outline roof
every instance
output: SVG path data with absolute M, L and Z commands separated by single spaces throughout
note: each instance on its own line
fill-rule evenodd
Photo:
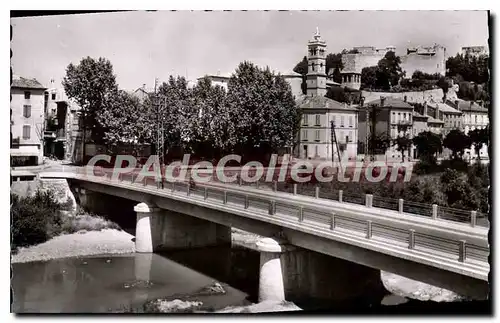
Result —
M 480 106 L 476 103 L 472 101 L 459 100 L 458 105 L 458 109 L 463 112 L 480 112 L 487 113 L 488 111 L 489 110 L 485 108 Z
M 444 124 L 444 121 L 437 119 L 431 116 L 428 116 L 428 118 L 427 122 L 430 123 L 435 123 Z
M 391 97 L 386 97 L 384 104 L 385 107 L 399 108 L 402 109 L 412 109 L 413 111 L 413 107 L 409 104 L 400 99 L 395 98 Z M 365 104 L 374 106 L 372 105 L 380 106 L 381 102 L 381 100 L 380 99 L 376 99 Z
M 347 104 L 336 101 L 323 96 L 308 96 L 303 98 L 303 100 L 299 100 L 298 104 L 301 109 L 319 109 L 340 110 L 356 112 L 358 109 L 352 106 L 347 105 Z
M 413 117 L 421 118 L 425 118 L 428 119 L 429 117 L 430 116 L 425 116 L 415 111 L 413 111 Z
M 296 78 L 300 77 L 301 79 L 302 75 L 302 74 L 296 72 L 292 70 L 293 71 L 287 71 L 289 72 L 282 73 L 282 76 L 286 77 L 284 78 L 291 77 L 298 77 Z
M 326 81 L 326 85 L 329 86 L 341 86 L 341 83 L 338 83 L 336 82 L 331 79 L 327 79 Z
M 441 111 L 445 113 L 456 114 L 462 114 L 462 112 L 452 107 L 447 104 L 441 103 L 436 103 L 434 104 L 438 107 L 439 111 Z
M 11 87 L 14 88 L 19 88 L 36 89 L 45 90 L 46 88 L 39 82 L 35 79 L 31 79 L 22 77 L 13 77 Z

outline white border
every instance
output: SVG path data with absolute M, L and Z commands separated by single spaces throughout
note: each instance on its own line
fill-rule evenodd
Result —
M 354 0 L 346 1 L 309 1 L 293 0 L 272 2 L 268 0 L 224 1 L 185 0 L 177 2 L 161 2 L 153 0 L 144 0 L 140 1 L 124 0 L 117 2 L 104 2 L 100 0 L 89 0 L 78 2 L 47 1 L 32 1 L 2 2 L 9 5 L 9 10 L 32 10 L 36 9 L 51 10 L 84 10 L 88 8 L 103 10 L 141 10 L 155 8 L 159 10 L 196 10 L 205 9 L 220 10 L 224 9 L 271 10 L 283 9 L 298 10 L 400 10 L 493 10 L 493 14 L 497 13 L 498 1 L 446 1 L 424 0 L 403 2 L 399 1 L 380 0 L 376 1 L 358 1 Z M 10 252 L 9 243 L 10 231 L 8 223 L 9 189 L 7 185 L 9 181 L 9 175 L 5 170 L 1 175 L 0 181 L 2 189 L 3 225 L 0 226 L 3 231 L 4 241 L 1 245 L 5 260 L 10 259 Z M 5 295 L 10 287 L 9 267 L 3 264 L 1 278 L 2 284 L 1 289 L 4 294 L 1 313 L 3 322 L 7 322 L 16 318 L 10 314 L 10 295 Z M 10 152 L 8 141 L 7 122 L 10 118 L 8 109 L 4 107 L 0 112 L 5 126 L 0 128 L 5 132 L 0 143 L 3 151 Z M 4 63 L 9 59 L 7 50 L 10 45 L 6 40 L 10 38 L 8 28 L 1 28 L 1 36 L 4 46 L 2 53 Z M 3 102 L 7 102 L 9 95 L 9 85 L 5 73 L 1 85 Z M 0 169 L 7 170 L 9 160 L 6 156 L 1 161 Z M 96 317 L 81 317 L 79 320 L 93 322 L 103 319 Z M 6 22 L 10 19 L 8 10 L 2 10 L 2 21 Z M 500 113 L 496 111 L 494 123 L 500 125 Z M 500 149 L 500 144 L 496 139 L 496 130 L 493 139 L 496 150 Z M 494 93 L 500 93 L 498 78 L 496 78 Z M 498 201 L 500 193 L 496 190 L 494 200 Z M 348 319 L 343 317 L 335 317 L 334 320 L 341 321 Z M 439 320 L 456 320 L 461 318 L 439 318 Z M 178 316 L 165 318 L 169 320 L 178 320 Z M 34 316 L 23 320 L 30 321 L 36 319 Z M 304 320 L 309 318 L 301 316 L 296 319 Z M 198 318 L 188 317 L 183 320 L 193 320 Z M 238 318 L 234 316 L 226 318 L 232 320 Z M 499 175 L 498 170 L 495 174 L 495 181 Z M 496 48 L 492 48 L 492 52 L 496 53 Z M 498 299 L 494 301 L 497 308 Z M 290 317 L 281 317 L 285 319 L 293 319 Z M 498 19 L 495 26 L 496 32 L 498 23 Z M 495 61 L 499 58 L 495 54 Z M 279 315 L 272 318 L 281 318 Z M 429 318 L 422 318 L 426 320 L 432 320 Z M 497 229 L 497 221 L 494 228 Z M 377 320 L 386 319 L 381 317 Z M 462 319 L 469 319 L 467 316 Z M 270 318 L 260 318 L 261 320 Z M 132 319 L 137 320 L 134 316 Z

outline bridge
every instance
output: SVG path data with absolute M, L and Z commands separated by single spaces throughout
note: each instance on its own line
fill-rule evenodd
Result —
M 256 244 L 261 256 L 259 299 L 284 299 L 287 291 L 295 290 L 304 293 L 311 293 L 313 289 L 341 289 L 340 294 L 347 289 L 367 289 L 364 281 L 374 278 L 382 270 L 454 291 L 459 294 L 484 299 L 488 296 L 489 253 L 488 228 L 476 225 L 475 216 L 471 216 L 473 222 L 463 223 L 439 218 L 434 207 L 432 216 L 426 217 L 405 212 L 403 207 L 393 210 L 375 207 L 373 197 L 367 193 L 364 206 L 337 200 L 325 199 L 318 196 L 306 196 L 292 193 L 261 189 L 254 187 L 214 182 L 193 184 L 186 180 L 169 178 L 162 187 L 151 178 L 135 183 L 133 174 L 122 174 L 118 181 L 106 176 L 88 176 L 83 169 L 72 168 L 63 172 L 43 172 L 38 175 L 42 178 L 65 178 L 81 204 L 91 208 L 106 204 L 112 208 L 118 208 L 116 204 L 106 202 L 109 195 L 140 203 L 133 209 L 137 212 L 136 233 L 136 251 L 149 253 L 165 249 L 200 247 L 231 242 L 231 226 L 267 237 Z M 311 260 L 311 255 L 304 255 L 304 251 L 326 255 L 337 260 L 333 265 Z M 338 278 L 350 282 L 342 288 Z M 295 276 L 308 276 L 299 279 Z

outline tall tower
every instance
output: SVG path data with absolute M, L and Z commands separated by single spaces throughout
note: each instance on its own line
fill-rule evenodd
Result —
M 326 43 L 321 38 L 318 27 L 316 28 L 316 32 L 313 37 L 313 39 L 308 42 L 308 62 L 307 85 L 307 96 L 325 96 L 327 91 L 326 88 Z

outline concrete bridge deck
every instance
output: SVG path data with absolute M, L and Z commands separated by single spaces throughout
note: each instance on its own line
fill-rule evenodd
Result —
M 486 295 L 488 290 L 488 275 L 490 268 L 488 261 L 489 247 L 486 228 L 415 216 L 388 210 L 302 196 L 293 196 L 287 193 L 258 190 L 254 188 L 217 183 L 197 184 L 193 188 L 185 181 L 166 182 L 163 189 L 157 187 L 153 180 L 135 184 L 124 176 L 122 181 L 112 181 L 108 178 L 91 177 L 73 172 L 58 173 L 41 173 L 40 178 L 67 178 L 86 190 L 117 196 L 140 202 L 146 201 L 159 207 L 227 226 L 233 226 L 265 236 L 271 236 L 279 232 L 286 237 L 290 244 L 370 267 L 391 272 L 458 292 L 465 295 Z

